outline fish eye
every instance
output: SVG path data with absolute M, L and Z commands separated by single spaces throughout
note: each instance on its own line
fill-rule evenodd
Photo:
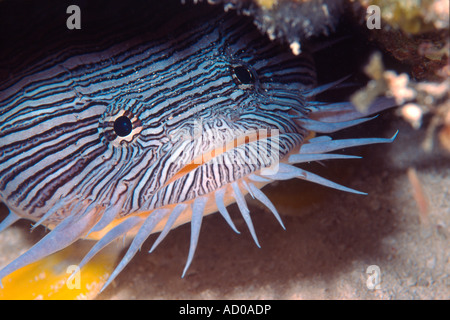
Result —
M 232 67 L 232 72 L 233 76 L 239 84 L 252 84 L 256 81 L 252 73 L 247 67 L 240 65 Z
M 130 119 L 128 117 L 124 116 L 119 116 L 114 122 L 114 131 L 118 136 L 123 137 L 128 136 L 132 131 L 132 123 Z

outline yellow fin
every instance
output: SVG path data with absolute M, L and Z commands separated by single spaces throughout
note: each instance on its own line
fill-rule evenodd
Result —
M 33 299 L 56 300 L 93 299 L 98 295 L 102 287 L 113 270 L 115 266 L 122 248 L 114 243 L 101 251 L 75 275 L 72 279 L 68 279 L 84 256 L 88 251 L 92 245 L 92 241 L 79 241 L 67 248 L 36 262 L 22 268 L 16 271 L 2 279 L 3 289 L 0 288 L 0 300 L 29 300 Z

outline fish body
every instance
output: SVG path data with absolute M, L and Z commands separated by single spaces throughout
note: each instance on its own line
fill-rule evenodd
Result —
M 260 189 L 272 181 L 300 178 L 345 191 L 361 193 L 310 173 L 293 165 L 304 162 L 356 157 L 330 153 L 334 150 L 365 144 L 392 142 L 382 138 L 334 140 L 327 136 L 311 137 L 311 132 L 326 133 L 337 131 L 371 119 L 356 111 L 350 103 L 328 104 L 314 101 L 314 96 L 329 87 L 317 87 L 314 63 L 311 54 L 294 55 L 288 48 L 261 35 L 250 19 L 231 12 L 225 13 L 222 8 L 203 5 L 185 8 L 166 21 L 150 14 L 147 28 L 135 36 L 106 33 L 99 39 L 73 42 L 62 40 L 67 46 L 14 72 L 0 82 L 0 200 L 8 206 L 10 213 L 0 227 L 5 228 L 19 219 L 28 219 L 52 229 L 41 241 L 0 271 L 0 279 L 14 271 L 64 248 L 80 238 L 90 238 L 98 241 L 81 262 L 81 267 L 110 242 L 124 235 L 130 239 L 130 247 L 106 285 L 123 269 L 151 233 L 161 232 L 151 250 L 176 226 L 189 222 L 191 226 L 191 243 L 184 275 L 193 259 L 203 215 L 219 212 L 236 231 L 225 207 L 236 202 L 255 241 L 259 245 L 245 199 L 247 192 L 267 206 L 283 226 L 278 211 Z M 378 100 L 366 114 L 371 114 L 392 106 L 392 101 Z

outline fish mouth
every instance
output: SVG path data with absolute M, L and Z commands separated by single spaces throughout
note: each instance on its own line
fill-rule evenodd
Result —
M 206 166 L 213 163 L 222 165 L 241 166 L 255 165 L 258 169 L 268 172 L 276 173 L 280 159 L 280 133 L 278 129 L 259 129 L 257 130 L 250 130 L 227 141 L 216 143 L 206 151 L 193 157 L 191 161 L 185 165 L 170 178 L 165 184 L 163 188 L 178 180 L 202 166 Z M 197 140 L 201 144 L 201 138 Z
M 268 129 L 263 129 L 240 131 L 233 137 L 226 139 L 218 138 L 219 142 L 215 143 L 205 151 L 192 155 L 190 160 L 171 176 L 153 196 L 143 203 L 142 210 L 124 217 L 118 217 L 107 226 L 101 229 L 96 228 L 89 236 L 90 239 L 100 239 L 113 228 L 126 220 L 131 216 L 136 216 L 145 218 L 151 215 L 155 210 L 167 210 L 172 211 L 179 205 L 188 205 L 173 224 L 173 228 L 185 224 L 191 220 L 191 207 L 197 198 L 201 197 L 208 198 L 203 215 L 208 215 L 219 211 L 216 201 L 216 194 L 223 193 L 221 201 L 226 207 L 235 202 L 236 190 L 232 189 L 233 184 L 238 185 L 243 196 L 249 193 L 245 186 L 254 184 L 259 190 L 272 180 L 251 181 L 248 176 L 259 177 L 265 175 L 273 175 L 278 171 L 280 162 L 286 159 L 286 155 L 299 149 L 303 136 L 298 133 L 282 133 L 277 129 L 272 128 Z M 209 180 L 211 188 L 202 193 L 182 193 L 180 197 L 176 199 L 164 196 L 175 194 L 195 176 L 199 174 L 203 178 L 196 181 Z M 207 134 L 191 139 L 188 149 L 194 149 L 207 144 L 206 138 Z M 155 228 L 154 232 L 162 231 L 167 223 L 167 219 L 163 219 Z M 290 143 L 282 143 L 288 136 Z M 134 236 L 138 229 L 128 233 Z M 151 202 L 155 199 L 164 199 L 159 202 Z M 204 176 L 207 171 L 215 173 Z M 238 230 L 230 224 L 235 231 Z

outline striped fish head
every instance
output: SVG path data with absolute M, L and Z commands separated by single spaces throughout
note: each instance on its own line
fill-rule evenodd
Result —
M 192 230 L 191 245 L 184 273 L 193 259 L 203 215 L 219 211 L 233 229 L 237 231 L 226 210 L 229 204 L 236 202 L 255 241 L 259 245 L 244 197 L 248 193 L 268 207 L 282 225 L 281 219 L 275 207 L 260 189 L 271 181 L 301 178 L 345 191 L 356 192 L 291 165 L 309 161 L 355 157 L 325 153 L 344 147 L 393 141 L 389 139 L 356 139 L 332 141 L 328 136 L 306 139 L 311 132 L 331 132 L 369 120 L 347 103 L 331 105 L 311 101 L 314 95 L 328 87 L 316 87 L 314 64 L 310 54 L 295 55 L 287 48 L 262 36 L 249 19 L 215 9 L 207 15 L 196 9 L 194 16 L 185 15 L 165 28 L 112 45 L 107 41 L 104 47 L 87 46 L 90 50 L 72 55 L 70 47 L 0 84 L 0 197 L 12 212 L 1 227 L 5 227 L 19 218 L 28 218 L 53 230 L 32 248 L 0 271 L 0 278 L 21 267 L 67 246 L 79 238 L 88 237 L 99 240 L 80 265 L 84 264 L 105 245 L 124 234 L 129 235 L 132 242 L 126 255 L 111 277 L 108 283 L 121 271 L 151 232 L 161 232 L 152 249 L 177 225 L 190 222 Z M 367 113 L 373 113 L 392 105 L 388 103 L 379 103 Z
M 307 55 L 295 56 L 286 48 L 263 37 L 250 21 L 237 16 L 220 14 L 206 31 L 202 21 L 182 30 L 183 24 L 166 34 L 164 44 L 156 45 L 152 42 L 159 32 L 130 40 L 99 52 L 79 54 L 59 63 L 48 62 L 45 71 L 32 66 L 28 75 L 18 81 L 7 81 L 2 92 L 1 135 L 0 196 L 12 211 L 21 216 L 53 228 L 68 216 L 92 214 L 92 223 L 104 218 L 94 231 L 114 221 L 102 234 L 127 216 L 145 214 L 162 207 L 172 206 L 204 196 L 275 162 L 301 141 L 306 131 L 295 123 L 293 116 L 305 112 L 306 99 L 300 93 L 315 84 L 314 61 Z M 185 222 L 190 219 L 186 213 Z M 192 45 L 194 35 L 196 44 Z

